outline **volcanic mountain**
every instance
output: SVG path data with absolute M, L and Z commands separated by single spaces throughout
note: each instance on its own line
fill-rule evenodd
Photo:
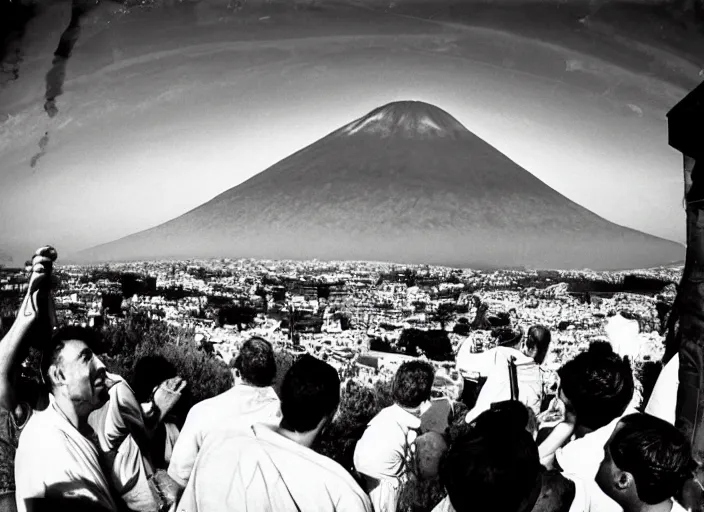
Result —
M 684 248 L 678 244 L 611 223 L 564 197 L 468 130 L 447 112 L 423 102 L 405 101 L 388 104 L 334 132 L 200 206 L 164 224 L 79 253 L 77 259 L 91 261 L 241 257 L 273 259 L 367 260 L 482 268 L 497 267 L 624 269 L 654 266 L 683 260 Z

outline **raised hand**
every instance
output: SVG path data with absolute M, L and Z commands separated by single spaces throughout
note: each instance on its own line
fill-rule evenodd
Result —
M 31 272 L 27 292 L 12 327 L 0 343 L 0 406 L 10 409 L 16 407 L 15 398 L 16 377 L 20 366 L 28 351 L 30 337 L 35 338 L 35 344 L 42 345 L 51 334 L 53 315 L 53 303 L 50 299 L 50 280 L 54 262 L 57 258 L 57 254 L 53 247 L 46 246 L 37 250 L 32 261 Z M 43 324 L 46 329 L 36 329 Z
M 180 377 L 175 377 L 166 380 L 155 389 L 153 396 L 153 400 L 160 412 L 160 419 L 162 420 L 170 412 L 180 399 L 181 395 L 187 384 L 185 380 Z
M 21 307 L 16 321 L 24 323 L 37 320 L 41 314 L 47 314 L 52 324 L 51 327 L 55 327 L 55 316 L 53 308 L 53 301 L 49 300 L 49 296 L 51 287 L 51 274 L 53 270 L 53 264 L 57 257 L 57 252 L 52 246 L 45 246 L 36 251 L 31 263 L 28 289 Z

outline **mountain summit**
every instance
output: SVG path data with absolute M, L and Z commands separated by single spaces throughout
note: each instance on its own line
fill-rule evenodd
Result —
M 428 104 L 408 101 L 388 104 L 339 129 L 208 202 L 162 225 L 80 253 L 76 259 L 90 261 L 244 257 L 275 259 L 364 260 L 435 264 L 462 267 L 517 267 L 567 269 L 622 269 L 654 266 L 683 260 L 684 248 L 678 244 L 611 223 L 566 198 L 469 131 L 445 111 Z
M 456 119 L 442 109 L 426 103 L 417 101 L 401 101 L 391 103 L 376 109 L 367 115 L 349 124 L 338 131 L 339 135 L 369 134 L 384 138 L 393 137 L 416 138 L 425 138 L 442 137 L 459 138 L 471 134 Z

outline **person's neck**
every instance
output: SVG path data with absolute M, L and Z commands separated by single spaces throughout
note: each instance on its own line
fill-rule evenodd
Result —
M 673 505 L 672 500 L 667 500 L 660 503 L 652 505 L 649 505 L 641 502 L 629 503 L 623 505 L 624 512 L 671 512 Z
M 73 427 L 80 431 L 84 428 L 87 423 L 88 418 L 88 414 L 80 410 L 70 398 L 60 394 L 54 396 L 54 405 L 56 408 L 66 419 Z
M 286 438 L 296 443 L 305 447 L 310 448 L 313 444 L 315 440 L 318 433 L 318 429 L 317 428 L 311 431 L 302 433 L 293 431 L 281 426 L 278 427 L 276 427 L 276 432 Z
M 421 407 L 420 405 L 416 407 L 412 408 L 408 407 L 405 407 L 399 404 L 395 404 L 403 410 L 414 416 L 419 417 L 421 416 Z

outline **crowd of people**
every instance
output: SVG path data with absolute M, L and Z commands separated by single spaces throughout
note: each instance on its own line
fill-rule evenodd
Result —
M 540 367 L 551 346 L 551 331 L 538 325 L 514 332 L 497 347 L 477 355 L 460 346 L 456 365 L 468 381 L 483 382 L 475 396 L 465 397 L 470 407 L 459 429 L 425 433 L 421 428 L 423 414 L 431 408 L 435 367 L 422 359 L 404 362 L 395 373 L 392 386 L 393 404 L 380 411 L 369 423 L 354 448 L 353 468 L 346 468 L 315 450 L 315 442 L 333 423 L 340 403 L 341 381 L 335 368 L 311 355 L 300 356 L 286 372 L 278 394 L 272 387 L 277 371 L 272 344 L 255 336 L 244 343 L 234 362 L 235 385 L 224 393 L 199 403 L 190 410 L 180 431 L 169 418 L 187 383 L 169 368 L 158 369 L 156 361 L 142 361 L 132 383 L 108 371 L 97 353 L 98 340 L 95 329 L 56 326 L 49 283 L 57 251 L 45 246 L 34 255 L 28 289 L 13 326 L 0 343 L 0 511 L 65 510 L 155 512 L 309 511 L 398 512 L 403 487 L 409 484 L 413 458 L 422 455 L 422 477 L 439 479 L 446 494 L 432 512 L 491 510 L 502 512 L 675 512 L 694 508 L 698 494 L 687 491 L 700 486 L 689 440 L 673 425 L 678 386 L 676 356 L 664 368 L 646 405 L 640 403 L 629 358 L 620 356 L 607 341 L 595 343 L 560 368 L 558 389 L 548 390 Z M 21 368 L 31 345 L 42 352 L 41 375 L 46 391 L 28 401 L 20 380 Z

